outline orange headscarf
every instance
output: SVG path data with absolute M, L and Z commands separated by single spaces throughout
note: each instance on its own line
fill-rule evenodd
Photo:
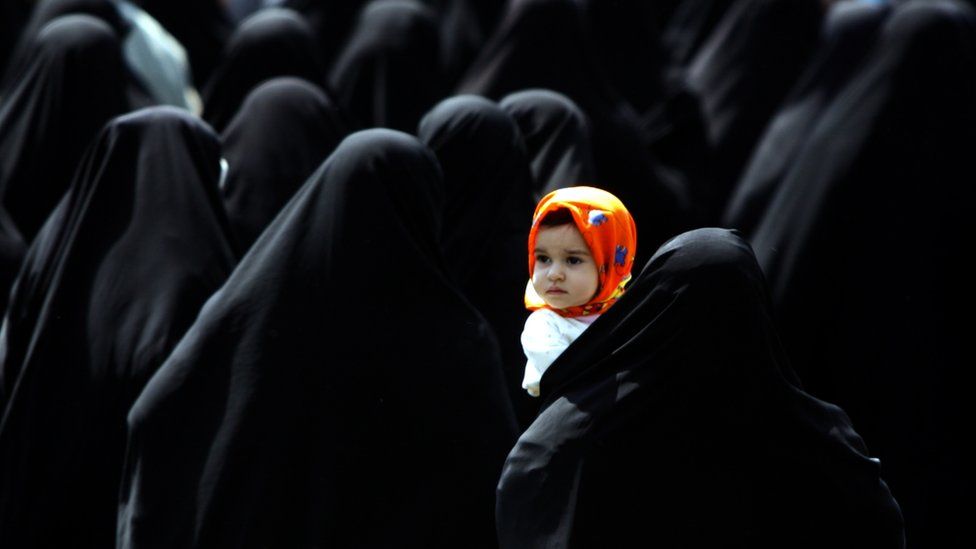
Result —
M 529 282 L 526 288 L 525 301 L 526 308 L 533 310 L 547 308 L 565 317 L 571 317 L 602 313 L 622 295 L 626 284 L 630 279 L 636 248 L 636 227 L 632 217 L 621 201 L 607 191 L 591 187 L 580 186 L 559 189 L 548 194 L 537 205 L 528 239 Z M 599 285 L 595 296 L 585 304 L 564 309 L 551 307 L 535 292 L 531 282 L 535 264 L 535 245 L 540 221 L 549 213 L 561 209 L 568 210 L 588 247 L 597 265 L 599 276 Z

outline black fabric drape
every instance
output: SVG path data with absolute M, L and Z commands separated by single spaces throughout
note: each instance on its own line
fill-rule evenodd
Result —
M 154 18 L 181 43 L 187 53 L 195 85 L 199 87 L 206 83 L 217 66 L 222 51 L 233 30 L 231 22 L 222 5 L 222 0 L 131 0 L 140 6 Z
M 115 539 L 119 484 L 125 447 L 125 418 L 132 402 L 196 316 L 205 299 L 223 283 L 236 261 L 226 240 L 229 228 L 218 197 L 219 140 L 212 130 L 181 110 L 161 108 L 141 111 L 113 120 L 103 131 L 86 156 L 71 187 L 31 247 L 12 294 L 0 348 L 0 405 L 5 405 L 0 427 L 0 543 L 5 547 L 112 547 Z
M 435 157 L 413 137 L 387 130 L 370 130 L 347 137 L 256 242 L 221 291 L 212 298 L 171 357 L 156 374 L 129 414 L 129 442 L 119 547 L 494 547 L 493 516 L 494 489 L 504 457 L 516 435 L 513 415 L 503 385 L 497 347 L 485 322 L 449 281 L 437 241 L 443 185 Z
M 6 0 L 0 3 L 0 75 L 5 74 L 19 38 L 30 17 L 33 6 L 32 0 Z
M 26 241 L 30 241 L 69 185 L 77 164 L 89 143 L 109 119 L 125 111 L 127 107 L 125 95 L 126 78 L 118 38 L 104 22 L 87 15 L 71 15 L 58 18 L 45 26 L 34 40 L 31 59 L 0 108 L 0 194 L 5 208 Z
M 577 185 L 596 186 L 595 164 L 593 157 L 590 123 L 585 113 L 570 99 L 564 95 L 550 90 L 536 89 L 508 94 L 498 104 L 516 121 L 523 136 L 530 162 L 533 178 L 533 198 L 537 202 L 548 193 L 559 188 Z
M 36 37 L 43 27 L 57 17 L 73 14 L 83 14 L 90 15 L 105 22 L 110 26 L 121 41 L 129 30 L 127 25 L 118 12 L 118 10 L 111 0 L 42 0 L 31 6 L 28 19 L 25 23 L 25 27 L 17 29 L 19 37 L 11 56 L 11 67 L 5 74 L 3 80 L 3 93 L 7 91 L 16 83 L 15 79 L 24 71 L 31 58 L 31 50 Z
M 339 103 L 361 127 L 383 127 L 412 132 L 421 118 L 445 93 L 444 80 L 440 72 L 439 55 L 439 20 L 431 9 L 414 0 L 377 0 L 364 8 L 353 32 L 330 72 L 329 81 Z
M 510 452 L 499 486 L 498 525 L 501 547 L 684 547 L 900 548 L 904 546 L 899 509 L 843 410 L 803 393 L 776 338 L 763 276 L 748 245 L 730 231 L 701 229 L 677 237 L 660 248 L 624 296 L 583 334 L 546 370 L 541 383 L 542 412 Z
M 422 119 L 418 132 L 418 138 L 434 152 L 443 170 L 446 200 L 443 212 L 441 243 L 447 267 L 460 289 L 491 325 L 498 339 L 508 392 L 511 396 L 521 425 L 527 425 L 535 415 L 535 404 L 521 387 L 525 361 L 519 337 L 528 313 L 524 307 L 523 296 L 527 281 L 526 246 L 534 204 L 531 197 L 531 172 L 521 134 L 514 120 L 494 103 L 477 96 L 457 96 L 443 101 Z
M 936 1 L 903 3 L 885 20 L 876 45 L 858 73 L 823 113 L 776 192 L 751 241 L 770 283 L 784 337 L 800 372 L 814 392 L 845 407 L 883 461 L 889 482 L 905 513 L 908 542 L 915 547 L 962 545 L 969 536 L 962 526 L 974 487 L 972 470 L 959 446 L 976 418 L 968 392 L 971 349 L 968 319 L 976 307 L 971 285 L 976 273 L 964 253 L 974 238 L 974 171 L 971 148 L 976 139 L 976 12 L 959 2 Z
M 438 10 L 440 23 L 441 70 L 448 85 L 452 88 L 476 57 L 495 29 L 505 9 L 506 0 L 424 0 L 424 2 Z
M 779 185 L 793 164 L 823 113 L 846 84 L 862 67 L 862 62 L 874 45 L 879 29 L 891 10 L 888 4 L 860 2 L 839 2 L 833 6 L 825 19 L 820 44 L 806 71 L 766 129 L 728 202 L 723 218 L 723 226 L 735 228 L 748 237 L 755 230 Z
M 710 145 L 710 196 L 706 198 L 707 216 L 711 223 L 717 221 L 744 165 L 750 157 L 757 141 L 771 118 L 799 77 L 816 48 L 823 11 L 821 0 L 740 0 L 728 9 L 718 26 L 690 64 L 685 77 L 689 89 L 699 96 Z
M 235 31 L 228 43 L 220 61 L 202 94 L 204 105 L 203 118 L 221 133 L 237 112 L 248 93 L 265 80 L 280 76 L 296 76 L 323 87 L 325 80 L 325 69 L 317 52 L 313 32 L 298 12 L 284 8 L 270 8 L 258 11 L 242 23 Z
M 266 82 L 251 92 L 222 136 L 224 152 L 229 168 L 222 194 L 233 229 L 240 245 L 247 250 L 307 178 L 329 155 L 349 131 L 337 108 L 320 88 L 302 79 L 291 77 L 279 77 Z
M 668 58 L 669 71 L 679 74 L 694 58 L 702 44 L 706 42 L 728 9 L 737 0 L 681 0 L 675 7 L 674 11 L 663 26 L 661 33 L 661 44 Z
M 0 316 L 5 312 L 10 288 L 20 268 L 26 250 L 26 246 L 21 235 L 5 210 L 0 206 Z
M 638 116 L 609 83 L 595 55 L 581 9 L 575 0 L 513 0 L 499 27 L 459 86 L 460 93 L 472 93 L 498 99 L 510 93 L 530 88 L 547 88 L 567 95 L 584 110 L 592 123 L 594 155 L 598 175 L 593 184 L 618 196 L 633 214 L 641 235 L 642 249 L 653 248 L 686 226 L 684 216 L 689 206 L 684 182 L 662 169 L 653 156 L 637 125 Z

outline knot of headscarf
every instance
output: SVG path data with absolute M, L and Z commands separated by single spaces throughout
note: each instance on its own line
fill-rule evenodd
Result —
M 636 227 L 632 217 L 621 201 L 609 192 L 592 187 L 580 186 L 558 189 L 545 196 L 536 207 L 528 240 L 529 282 L 526 287 L 524 301 L 527 309 L 532 310 L 547 308 L 564 317 L 574 317 L 602 313 L 608 308 L 623 294 L 625 286 L 630 279 L 635 256 L 637 240 Z M 586 304 L 565 308 L 550 307 L 535 291 L 530 280 L 534 274 L 536 240 L 541 220 L 550 213 L 562 209 L 569 211 L 576 226 L 588 247 L 596 263 L 599 275 L 599 285 L 596 293 Z

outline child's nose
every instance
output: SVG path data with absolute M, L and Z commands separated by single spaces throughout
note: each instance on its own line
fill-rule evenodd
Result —
M 547 275 L 550 280 L 560 280 L 564 278 L 564 275 L 561 268 L 557 265 L 553 265 L 548 271 Z

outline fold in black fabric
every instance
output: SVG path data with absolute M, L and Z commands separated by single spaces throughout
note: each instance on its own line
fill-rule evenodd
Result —
M 490 38 L 504 11 L 506 0 L 424 0 L 425 3 L 436 8 L 440 15 L 441 69 L 449 86 L 453 86 L 476 57 L 485 43 Z
M 118 547 L 495 547 L 493 524 L 494 490 L 504 457 L 516 437 L 513 415 L 503 385 L 497 347 L 487 324 L 448 279 L 438 242 L 443 183 L 435 157 L 411 136 L 387 130 L 369 130 L 347 137 L 256 242 L 223 288 L 207 303 L 198 319 L 134 405 L 129 416 L 129 442 Z
M 45 25 L 58 17 L 73 14 L 83 14 L 92 16 L 103 21 L 109 25 L 121 41 L 129 31 L 128 26 L 122 18 L 112 0 L 42 0 L 33 7 L 30 13 L 30 17 L 23 29 L 19 29 L 20 37 L 11 58 L 13 62 L 9 71 L 5 75 L 3 81 L 3 88 L 6 92 L 15 83 L 14 79 L 25 69 L 24 65 L 30 62 L 30 55 L 32 46 L 38 34 Z
M 515 119 L 523 136 L 533 175 L 533 197 L 536 202 L 553 190 L 576 185 L 596 186 L 595 164 L 593 157 L 590 123 L 585 113 L 570 99 L 564 95 L 550 90 L 534 89 L 507 95 L 498 104 Z
M 885 465 L 886 476 L 905 513 L 908 542 L 917 547 L 964 545 L 969 533 L 957 525 L 963 524 L 976 481 L 958 446 L 976 419 L 967 373 L 971 368 L 971 315 L 976 306 L 972 286 L 976 271 L 963 253 L 973 242 L 974 169 L 971 148 L 976 139 L 976 12 L 959 2 L 934 1 L 901 3 L 885 21 L 875 47 L 858 74 L 819 117 L 751 239 L 770 284 L 784 338 L 799 371 L 814 392 L 846 408 Z
M 694 58 L 702 44 L 706 42 L 728 9 L 736 0 L 681 0 L 663 26 L 661 33 L 661 45 L 667 54 L 670 71 L 680 73 Z
M 295 192 L 335 148 L 349 130 L 336 107 L 320 88 L 299 78 L 281 77 L 267 81 L 251 92 L 222 136 L 224 151 L 229 167 L 222 194 L 233 229 L 242 248 L 247 250 Z
M 355 28 L 330 71 L 329 82 L 339 103 L 355 120 L 360 127 L 382 127 L 412 132 L 423 115 L 444 95 L 445 85 L 440 70 L 439 22 L 433 10 L 414 0 L 379 0 L 371 3 L 363 9 Z
M 31 241 L 43 222 L 68 187 L 79 160 L 91 141 L 106 122 L 127 109 L 125 94 L 125 73 L 119 41 L 106 23 L 87 15 L 71 15 L 58 18 L 45 26 L 34 40 L 31 59 L 0 108 L 0 194 L 5 208 L 26 241 Z
M 772 120 L 755 149 L 752 158 L 735 187 L 723 215 L 723 226 L 735 228 L 747 237 L 755 230 L 778 187 L 788 172 L 823 113 L 846 84 L 862 68 L 861 64 L 874 45 L 880 27 L 891 11 L 890 4 L 859 2 L 840 2 L 835 4 L 825 18 L 820 43 L 814 57 L 796 86 Z
M 0 75 L 5 74 L 19 38 L 30 17 L 34 4 L 31 0 L 8 0 L 0 3 Z
M 499 27 L 459 86 L 459 92 L 477 94 L 496 99 L 513 92 L 534 88 L 545 88 L 565 94 L 584 110 L 592 123 L 594 155 L 597 171 L 596 186 L 610 191 L 622 200 L 634 217 L 641 235 L 642 249 L 652 249 L 685 227 L 685 213 L 689 207 L 684 182 L 665 172 L 653 157 L 636 124 L 637 115 L 611 85 L 597 60 L 580 7 L 575 0 L 516 0 L 511 2 Z
M 26 250 L 26 246 L 21 235 L 5 210 L 0 206 L 0 316 L 5 312 L 10 288 L 18 272 Z
M 205 85 L 218 63 L 221 53 L 232 32 L 232 24 L 222 5 L 223 0 L 131 0 L 140 6 L 161 24 L 170 33 L 177 39 L 186 50 L 193 76 L 193 81 L 197 87 Z
M 722 212 L 731 190 L 768 122 L 801 74 L 816 47 L 823 14 L 822 0 L 740 0 L 728 9 L 718 26 L 687 69 L 686 80 L 690 89 L 699 96 L 712 151 L 710 155 L 711 189 L 706 205 L 711 222 L 715 222 Z
M 520 386 L 526 363 L 519 338 L 528 314 L 522 302 L 528 275 L 526 260 L 526 246 L 534 205 L 531 196 L 531 173 L 521 134 L 514 120 L 494 103 L 478 96 L 459 96 L 443 101 L 422 119 L 418 132 L 418 138 L 434 152 L 443 170 L 446 200 L 443 212 L 441 244 L 448 269 L 460 289 L 491 325 L 498 339 L 508 392 L 515 404 L 520 424 L 527 425 L 535 415 L 535 404 Z
M 718 229 L 701 229 L 680 235 L 660 248 L 624 296 L 583 334 L 552 365 L 541 378 L 542 411 L 509 454 L 499 486 L 498 529 L 502 548 L 580 547 L 793 548 L 902 548 L 904 544 L 899 509 L 843 410 L 802 392 L 775 335 L 763 276 L 748 245 L 733 233 Z
M 203 116 L 218 132 L 222 132 L 236 113 L 247 94 L 265 80 L 280 76 L 296 76 L 323 87 L 325 80 L 325 70 L 317 51 L 313 32 L 298 12 L 284 8 L 271 8 L 258 11 L 241 24 L 228 42 L 220 62 L 202 93 L 204 108 Z
M 112 547 L 115 539 L 120 475 L 125 448 L 126 414 L 143 386 L 193 321 L 205 299 L 222 284 L 236 262 L 227 241 L 229 227 L 218 196 L 219 140 L 212 130 L 181 110 L 161 108 L 141 111 L 114 120 L 105 128 L 84 160 L 71 187 L 31 247 L 11 295 L 0 346 L 0 405 L 5 404 L 0 427 L 0 543 L 5 547 Z

